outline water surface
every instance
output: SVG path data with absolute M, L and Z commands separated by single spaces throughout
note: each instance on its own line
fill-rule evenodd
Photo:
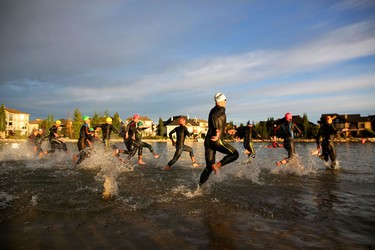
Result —
M 34 159 L 23 144 L 2 144 L 0 151 L 0 249 L 37 248 L 59 249 L 74 248 L 169 249 L 186 249 L 281 249 L 331 248 L 340 249 L 375 249 L 375 173 L 374 168 L 375 144 L 344 143 L 336 144 L 339 166 L 338 170 L 326 170 L 324 164 L 318 157 L 309 155 L 317 146 L 312 143 L 297 143 L 298 160 L 278 169 L 274 163 L 287 155 L 284 148 L 273 149 L 265 148 L 266 143 L 255 143 L 257 155 L 251 162 L 244 156 L 241 142 L 232 144 L 240 151 L 240 157 L 236 162 L 224 167 L 218 176 L 212 174 L 204 187 L 197 191 L 197 183 L 203 168 L 192 168 L 188 153 L 184 152 L 171 171 L 162 171 L 163 166 L 173 157 L 174 149 L 170 143 L 150 143 L 162 157 L 155 159 L 145 148 L 144 155 L 145 166 L 136 166 L 136 156 L 129 162 L 121 162 L 99 149 L 77 169 L 73 165 L 71 154 L 76 152 L 76 144 L 68 144 L 71 153 L 67 155 L 60 151 L 41 160 Z M 198 162 L 204 165 L 204 152 L 203 143 L 187 143 L 193 147 Z M 101 199 L 105 190 L 114 195 L 108 200 Z M 221 159 L 222 155 L 218 153 L 217 158 Z M 116 143 L 120 147 L 124 146 L 120 143 Z

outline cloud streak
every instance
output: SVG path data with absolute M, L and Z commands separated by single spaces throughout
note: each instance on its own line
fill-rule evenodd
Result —
M 358 18 L 354 21 L 324 28 L 325 33 L 315 33 L 308 39 L 287 43 L 282 46 L 254 47 L 242 45 L 241 49 L 228 49 L 218 32 L 221 23 L 228 34 L 235 34 L 233 28 L 247 32 L 249 18 L 230 4 L 219 2 L 209 14 L 205 11 L 213 7 L 209 3 L 200 4 L 201 10 L 193 15 L 187 14 L 197 6 L 186 3 L 182 6 L 153 4 L 134 13 L 134 8 L 141 8 L 134 2 L 108 4 L 100 2 L 90 5 L 85 2 L 70 5 L 62 2 L 42 1 L 43 7 L 27 3 L 16 7 L 10 2 L 0 12 L 0 29 L 7 39 L 0 42 L 0 99 L 5 101 L 6 105 L 28 110 L 36 116 L 45 116 L 51 112 L 62 118 L 77 108 L 86 113 L 109 110 L 126 117 L 133 113 L 143 113 L 155 120 L 183 113 L 205 118 L 213 102 L 213 94 L 218 91 L 224 91 L 228 98 L 228 113 L 238 122 L 245 122 L 250 112 L 255 120 L 262 120 L 270 116 L 277 116 L 288 111 L 299 113 L 311 113 L 315 117 L 325 110 L 346 110 L 356 112 L 368 112 L 375 104 L 369 96 L 375 94 L 374 85 L 375 76 L 370 69 L 374 64 L 375 46 L 375 21 L 370 18 Z M 327 10 L 345 13 L 366 10 L 374 6 L 365 1 L 357 6 L 358 2 L 347 1 L 331 7 Z M 305 28 L 307 33 L 317 26 L 313 24 Z M 319 20 L 321 26 L 332 20 Z M 215 37 L 205 41 L 211 34 Z M 273 38 L 264 37 L 263 42 Z M 349 102 L 358 99 L 355 105 Z M 199 45 L 210 50 L 199 49 Z

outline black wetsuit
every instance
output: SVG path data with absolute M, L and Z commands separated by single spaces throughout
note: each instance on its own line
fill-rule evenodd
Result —
M 176 132 L 176 136 L 177 140 L 175 146 L 176 144 L 176 150 L 173 158 L 169 161 L 168 166 L 172 166 L 179 158 L 180 157 L 182 152 L 185 151 L 189 152 L 190 156 L 190 157 L 194 157 L 193 149 L 191 147 L 184 145 L 186 135 L 190 137 L 194 133 L 189 133 L 188 128 L 187 130 L 186 126 L 180 125 L 180 126 L 173 129 L 169 134 L 169 136 L 172 141 L 173 144 L 174 142 L 172 135 Z
M 105 123 L 106 124 L 102 124 L 94 127 L 96 128 L 94 129 L 101 128 L 102 132 L 102 140 L 104 145 L 106 149 L 110 149 L 109 148 L 110 139 L 112 131 L 118 134 L 120 133 L 114 128 L 115 127 L 111 124 Z
M 128 150 L 129 151 L 124 154 L 129 154 L 129 158 L 133 157 L 138 150 L 138 155 L 141 156 L 143 152 L 143 147 L 147 147 L 150 151 L 150 152 L 154 154 L 154 151 L 151 145 L 142 141 L 142 135 L 139 131 L 146 129 L 144 128 L 139 128 L 134 120 L 132 120 L 126 127 L 125 129 L 128 133 L 128 137 L 129 138 L 125 139 L 125 144 Z
M 129 157 L 135 156 L 134 155 L 135 153 L 138 148 L 134 148 L 132 147 L 137 146 L 133 137 L 137 131 L 137 126 L 135 121 L 133 119 L 132 121 L 128 123 L 125 127 L 124 136 L 124 143 L 129 153 L 130 152 L 131 152 Z M 126 139 L 126 133 L 128 133 L 128 137 Z
M 275 128 L 275 132 L 280 129 L 281 131 L 281 137 L 283 138 L 284 142 L 283 144 L 288 153 L 288 159 L 290 159 L 294 157 L 295 151 L 294 133 L 293 131 L 295 126 L 297 126 L 291 121 L 287 121 L 284 117 L 278 127 Z
M 142 155 L 142 152 L 144 147 L 148 148 L 151 153 L 154 154 L 156 154 L 155 153 L 151 145 L 147 143 L 142 141 L 142 133 L 141 135 L 140 131 L 146 129 L 147 128 L 137 128 L 137 132 L 135 134 L 135 142 L 133 142 L 133 146 L 136 148 L 138 148 L 138 155 Z
M 333 139 L 334 137 L 337 133 L 338 132 L 332 124 L 323 123 L 319 129 L 316 139 L 317 147 L 320 147 L 320 137 L 322 137 L 322 153 L 324 161 L 328 162 L 328 157 L 330 158 L 332 163 L 332 167 L 334 167 L 336 163 L 336 151 L 333 144 Z
M 206 167 L 201 174 L 199 184 L 201 185 L 207 181 L 212 171 L 212 165 L 215 164 L 215 159 L 216 151 L 222 153 L 227 155 L 220 161 L 223 166 L 232 162 L 236 160 L 240 156 L 237 150 L 229 144 L 224 141 L 222 137 L 223 137 L 226 124 L 226 120 L 225 107 L 216 106 L 209 112 L 208 123 L 208 131 L 204 143 L 205 149 L 205 153 Z M 211 140 L 213 136 L 216 136 L 216 130 L 220 130 L 220 136 L 216 142 Z
M 258 135 L 253 129 L 253 127 L 247 126 L 246 125 L 244 140 L 243 144 L 244 148 L 250 152 L 248 156 L 251 157 L 255 157 L 255 153 L 256 154 L 252 140 L 252 136 L 254 135 L 254 136 Z
M 36 134 L 31 134 L 28 138 L 28 142 L 30 146 L 34 152 L 37 156 L 44 151 L 42 149 L 41 146 L 42 142 L 44 138 L 44 137 L 39 134 L 35 135 Z
M 85 123 L 81 126 L 80 131 L 80 135 L 77 143 L 79 154 L 79 158 L 77 162 L 76 161 L 76 165 L 80 164 L 88 155 L 88 152 L 85 150 L 88 144 L 88 141 L 90 137 L 89 129 L 89 125 Z
M 54 125 L 48 130 L 50 131 L 49 138 L 50 145 L 51 149 L 47 152 L 50 153 L 54 153 L 56 149 L 61 150 L 62 150 L 65 152 L 67 152 L 67 147 L 65 143 L 58 139 L 55 135 L 56 133 L 57 135 L 58 127 L 55 125 Z

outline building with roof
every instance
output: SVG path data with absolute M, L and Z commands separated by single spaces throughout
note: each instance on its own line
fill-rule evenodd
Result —
M 30 114 L 23 112 L 19 110 L 5 107 L 6 125 L 6 135 L 12 134 L 13 133 L 20 132 L 21 135 L 28 135 L 29 133 L 29 122 Z
M 193 135 L 194 139 L 200 138 L 204 138 L 207 132 L 208 128 L 208 122 L 204 120 L 196 118 L 196 117 L 191 119 L 188 115 L 186 116 L 181 115 L 177 116 L 173 116 L 168 119 L 168 120 L 163 122 L 164 128 L 165 126 L 164 132 L 165 130 L 164 136 L 169 136 L 169 133 L 175 128 L 179 126 L 179 119 L 181 118 L 185 118 L 186 120 L 186 126 L 189 132 L 194 134 Z
M 40 124 L 41 124 L 43 120 L 39 118 L 36 119 L 31 121 L 29 121 L 28 134 L 31 134 L 34 129 L 38 129 L 40 128 Z
M 154 120 L 152 120 L 146 116 L 140 116 L 139 121 L 140 121 L 144 124 L 142 125 L 149 128 L 142 130 L 141 131 L 142 135 L 149 136 L 155 136 L 156 132 L 156 127 L 153 121 Z M 129 117 L 125 120 L 125 124 L 128 124 L 133 118 L 134 117 Z
M 332 113 L 330 114 L 322 114 L 321 116 L 321 120 L 319 121 L 324 121 L 327 116 L 330 116 L 334 118 L 332 122 L 336 129 L 340 129 L 341 130 L 345 128 L 349 129 L 349 131 L 345 132 L 346 136 L 352 135 L 353 136 L 360 136 L 363 131 L 367 129 L 372 130 L 373 130 L 373 126 L 375 117 L 374 115 L 365 117 L 361 117 L 361 115 L 359 114 L 347 114 L 341 115 L 336 113 Z

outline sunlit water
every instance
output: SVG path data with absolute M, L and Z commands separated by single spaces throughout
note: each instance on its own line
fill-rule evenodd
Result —
M 335 145 L 338 153 L 339 170 L 325 170 L 325 164 L 317 157 L 309 155 L 317 146 L 313 143 L 297 143 L 298 159 L 278 169 L 274 163 L 286 155 L 285 148 L 265 149 L 266 143 L 256 143 L 257 156 L 249 162 L 243 153 L 242 143 L 233 143 L 240 153 L 240 157 L 236 162 L 223 167 L 219 176 L 212 174 L 203 188 L 197 190 L 197 183 L 203 167 L 193 169 L 188 153 L 184 152 L 171 171 L 161 171 L 173 156 L 174 149 L 170 143 L 151 143 L 157 153 L 162 154 L 159 159 L 153 158 L 151 153 L 144 149 L 145 166 L 136 166 L 136 156 L 129 162 L 121 162 L 99 148 L 76 169 L 72 161 L 72 153 L 77 153 L 76 144 L 70 143 L 70 153 L 57 152 L 40 160 L 35 159 L 24 144 L 0 144 L 0 249 L 77 249 L 81 248 L 156 249 L 301 249 L 311 248 L 340 249 L 375 249 L 375 144 L 344 143 Z M 202 142 L 187 144 L 193 147 L 197 161 L 204 166 L 204 150 Z M 103 199 L 103 193 L 110 196 L 109 200 Z M 116 143 L 120 149 L 124 147 L 122 143 Z M 217 160 L 223 156 L 218 152 Z M 46 143 L 43 148 L 49 149 Z

